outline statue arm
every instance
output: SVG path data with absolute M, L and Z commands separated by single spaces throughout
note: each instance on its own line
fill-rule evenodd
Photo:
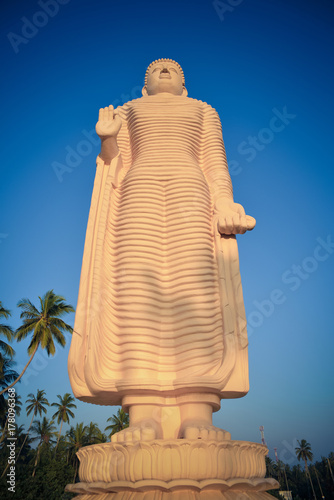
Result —
M 202 161 L 204 173 L 207 179 L 213 198 L 215 205 L 220 200 L 233 201 L 233 191 L 231 179 L 229 174 L 224 144 L 222 134 L 222 128 L 218 114 L 214 109 L 207 105 L 204 109 L 203 134 L 202 143 Z
M 231 179 L 229 174 L 224 144 L 223 140 L 221 123 L 217 112 L 207 104 L 204 109 L 203 132 L 201 159 L 202 168 L 208 183 L 213 199 L 215 212 L 218 214 L 218 229 L 221 234 L 232 234 L 243 233 L 247 230 L 253 229 L 255 225 L 255 218 L 246 215 L 242 206 L 233 202 L 233 191 Z
M 97 164 L 107 165 L 113 176 L 113 183 L 114 188 L 118 186 L 122 180 L 129 165 L 129 156 L 131 156 L 131 151 L 126 119 L 126 114 L 120 106 L 115 111 L 111 104 L 109 107 L 101 108 L 99 114 L 99 120 L 96 126 L 96 131 L 101 140 L 101 151 L 97 159 Z
M 99 156 L 106 164 L 110 164 L 111 161 L 118 155 L 119 151 L 117 143 L 117 136 L 121 128 L 122 124 L 121 118 L 118 113 L 114 112 L 114 108 L 111 104 L 109 107 L 101 108 L 99 111 L 99 119 L 96 125 L 96 131 L 101 140 L 101 151 Z

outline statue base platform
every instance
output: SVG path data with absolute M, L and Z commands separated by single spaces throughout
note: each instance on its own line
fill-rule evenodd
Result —
M 79 473 L 80 483 L 67 485 L 66 491 L 78 494 L 77 500 L 212 500 L 216 499 L 227 500 L 263 500 L 273 498 L 264 491 L 278 488 L 279 484 L 273 479 L 264 477 L 266 472 L 265 457 L 268 451 L 262 444 L 240 441 L 227 440 L 218 442 L 214 441 L 177 439 L 173 440 L 144 441 L 105 443 L 82 448 L 77 455 L 80 462 Z

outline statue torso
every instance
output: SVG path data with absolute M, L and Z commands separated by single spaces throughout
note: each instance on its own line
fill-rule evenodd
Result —
M 204 103 L 187 97 L 170 95 L 156 95 L 143 97 L 127 103 L 118 110 L 125 124 L 130 139 L 132 160 L 129 175 L 152 175 L 159 177 L 169 178 L 186 174 L 190 176 L 199 174 L 200 170 L 198 159 L 202 131 Z

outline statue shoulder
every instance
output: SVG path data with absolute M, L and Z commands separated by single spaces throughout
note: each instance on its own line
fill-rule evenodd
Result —
M 126 116 L 129 110 L 137 103 L 143 99 L 143 97 L 141 97 L 128 101 L 121 105 L 117 106 L 117 108 L 115 108 L 115 111 L 120 114 L 121 117 Z
M 114 109 L 119 114 L 121 118 L 126 119 L 127 116 L 130 110 L 139 105 L 143 102 L 144 97 L 138 97 L 138 98 L 128 101 L 121 105 Z
M 175 96 L 174 99 L 166 101 L 169 104 L 179 104 L 192 106 L 198 109 L 206 116 L 214 116 L 219 118 L 219 116 L 215 108 L 214 108 L 209 104 L 203 101 L 193 98 L 182 96 Z M 144 106 L 146 108 L 147 104 L 151 104 L 160 103 L 159 97 L 154 97 L 152 100 L 152 97 L 143 96 L 129 101 L 117 107 L 115 110 L 122 117 L 120 118 L 126 119 L 130 110 L 135 108 Z
M 186 98 L 189 99 L 200 108 L 203 114 L 204 118 L 206 117 L 210 119 L 210 118 L 215 120 L 216 121 L 218 120 L 220 124 L 220 119 L 219 115 L 217 111 L 214 107 L 207 103 L 203 101 L 191 98 Z
M 191 98 L 187 97 L 187 100 L 191 101 L 194 103 L 198 103 L 196 104 L 204 110 L 204 111 L 209 112 L 217 113 L 216 109 L 212 106 L 204 101 L 199 100 L 194 98 Z

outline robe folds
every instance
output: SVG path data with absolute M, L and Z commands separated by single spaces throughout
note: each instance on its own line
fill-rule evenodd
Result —
M 120 152 L 108 166 L 98 157 L 84 251 L 76 316 L 68 363 L 71 383 L 75 396 L 82 400 L 100 404 L 121 404 L 122 396 L 136 394 L 153 394 L 166 396 L 191 392 L 212 392 L 223 398 L 244 396 L 248 390 L 247 332 L 240 276 L 236 236 L 221 236 L 217 229 L 218 215 L 215 208 L 215 200 L 222 198 L 232 199 L 232 187 L 227 165 L 220 122 L 217 112 L 207 104 L 189 97 L 160 94 L 132 100 L 116 110 L 123 122 L 117 140 Z

